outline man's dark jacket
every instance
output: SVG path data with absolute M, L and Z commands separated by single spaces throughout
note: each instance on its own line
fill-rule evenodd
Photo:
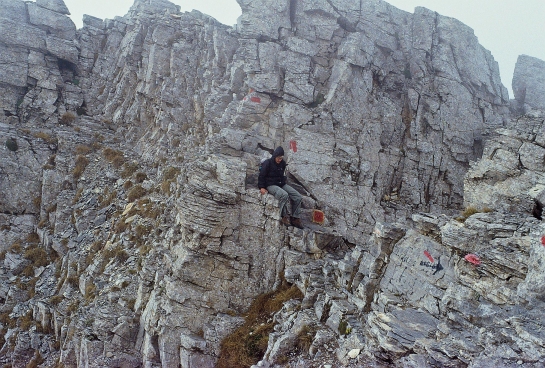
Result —
M 278 165 L 274 159 L 279 156 L 283 156 L 284 152 L 283 148 L 279 146 L 275 149 L 271 158 L 264 161 L 262 164 L 258 180 L 258 188 L 266 188 L 271 185 L 282 187 L 286 184 L 286 178 L 284 174 L 287 164 L 283 159 Z

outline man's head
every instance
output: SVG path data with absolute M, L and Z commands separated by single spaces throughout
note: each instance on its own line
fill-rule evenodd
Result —
M 283 159 L 284 157 L 284 151 L 282 147 L 280 146 L 273 151 L 272 157 L 278 165 Z

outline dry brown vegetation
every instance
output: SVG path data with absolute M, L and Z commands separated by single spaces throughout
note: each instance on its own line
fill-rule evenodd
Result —
M 124 263 L 129 257 L 128 253 L 120 246 L 115 246 L 117 247 L 105 249 L 103 252 L 103 257 L 106 263 L 108 263 L 112 258 L 116 260 L 116 261 L 120 263 Z
M 58 139 L 57 138 L 50 135 L 50 134 L 43 132 L 37 132 L 32 135 L 36 138 L 41 139 L 46 142 L 50 144 L 56 144 L 58 143 Z
M 79 179 L 85 170 L 88 164 L 89 164 L 89 160 L 84 156 L 83 155 L 79 155 L 76 157 L 76 161 L 75 166 L 73 172 L 73 176 L 75 179 Z
M 136 185 L 129 191 L 128 196 L 128 201 L 130 202 L 134 202 L 135 200 L 140 198 L 147 194 L 146 190 L 140 185 Z
M 88 282 L 85 289 L 85 297 L 87 301 L 88 301 L 92 300 L 95 297 L 96 293 L 96 287 L 92 282 Z
M 100 206 L 98 207 L 103 208 L 109 206 L 117 197 L 117 193 L 115 190 L 111 192 L 110 193 L 108 188 L 107 187 L 103 194 L 99 196 L 99 200 Z
M 57 305 L 65 298 L 61 295 L 56 295 L 51 297 L 50 296 L 49 302 L 54 305 Z
M 94 150 L 90 146 L 86 145 L 77 145 L 75 149 L 75 154 L 78 155 L 86 155 L 92 153 Z
M 36 209 L 40 209 L 42 200 L 42 197 L 40 196 L 38 197 L 37 197 L 33 199 L 33 203 Z
M 21 253 L 22 249 L 22 246 L 20 241 L 14 241 L 16 242 L 12 243 L 9 249 L 10 252 L 16 254 L 17 254 Z
M 138 170 L 139 166 L 137 163 L 133 162 L 134 163 L 125 163 L 123 166 L 123 170 L 121 173 L 121 177 L 125 179 L 130 177 Z
M 32 262 L 33 266 L 36 267 L 47 266 L 50 262 L 50 260 L 48 254 L 44 248 L 38 247 L 34 247 L 27 249 L 24 254 L 24 257 Z
M 83 187 L 82 189 L 81 187 L 77 189 L 74 199 L 72 203 L 75 204 L 78 202 L 81 197 L 83 193 Z
M 124 164 L 125 160 L 122 152 L 117 150 L 112 149 L 108 147 L 103 150 L 103 154 L 104 158 L 112 164 L 115 168 L 119 168 Z
M 73 276 L 69 276 L 66 280 L 66 282 L 74 288 L 78 288 L 79 286 L 79 278 L 75 275 L 71 275 Z
M 22 331 L 28 331 L 29 329 L 34 323 L 32 316 L 32 312 L 30 310 L 28 313 L 20 317 L 19 317 L 18 321 L 19 327 Z
M 473 206 L 467 206 L 461 214 L 456 220 L 460 222 L 464 222 L 471 216 L 477 213 L 488 213 L 493 211 L 493 210 L 487 207 L 485 207 L 481 209 L 479 209 Z
M 75 300 L 68 306 L 67 311 L 70 312 L 74 312 L 78 310 L 79 306 L 79 301 L 77 300 Z
M 274 324 L 271 317 L 278 311 L 279 311 L 285 302 L 292 299 L 302 299 L 303 295 L 295 285 L 290 286 L 284 282 L 282 286 L 276 291 L 261 295 L 256 298 L 248 310 L 245 320 L 245 324 L 236 330 L 222 341 L 220 355 L 217 368 L 246 368 L 257 363 L 263 356 L 267 348 L 269 335 L 273 330 Z
M 69 126 L 74 122 L 76 118 L 76 114 L 75 114 L 72 112 L 68 111 L 63 114 L 60 119 L 60 123 L 63 125 L 67 125 Z
M 310 326 L 305 325 L 298 334 L 296 342 L 295 347 L 299 355 L 308 353 L 316 334 L 316 330 Z
M 169 167 L 163 171 L 163 180 L 161 185 L 161 189 L 166 195 L 170 195 L 171 193 L 170 189 L 171 183 L 175 182 L 175 181 L 177 177 L 180 173 L 180 168 Z
M 39 243 L 40 241 L 39 235 L 38 234 L 34 232 L 29 234 L 26 239 L 28 243 L 35 244 Z
M 137 172 L 139 173 L 136 173 L 135 178 L 136 183 L 140 184 L 148 178 L 146 174 L 141 172 Z

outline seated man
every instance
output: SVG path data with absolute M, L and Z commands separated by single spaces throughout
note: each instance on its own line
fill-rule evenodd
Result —
M 265 194 L 269 192 L 279 200 L 280 212 L 282 218 L 281 222 L 287 226 L 292 225 L 301 229 L 303 228 L 300 218 L 300 209 L 302 197 L 297 191 L 290 186 L 286 184 L 285 170 L 287 165 L 283 159 L 284 153 L 283 148 L 279 146 L 274 151 L 271 158 L 263 162 L 261 168 L 259 175 L 258 184 L 261 194 Z M 293 212 L 291 220 L 287 212 L 287 205 L 288 197 L 291 199 Z

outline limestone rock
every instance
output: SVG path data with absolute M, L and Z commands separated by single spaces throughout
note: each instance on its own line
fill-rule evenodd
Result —
M 234 29 L 198 12 L 180 13 L 179 6 L 163 0 L 137 0 L 127 15 L 106 21 L 85 15 L 83 28 L 77 31 L 62 0 L 42 0 L 26 4 L 18 0 L 0 0 L 0 139 L 3 154 L 0 160 L 0 295 L 3 341 L 0 363 L 15 366 L 33 365 L 39 350 L 46 366 L 215 367 L 222 340 L 244 323 L 247 309 L 255 298 L 285 282 L 297 285 L 304 299 L 288 301 L 268 322 L 275 324 L 265 354 L 255 366 L 274 367 L 282 359 L 289 368 L 317 365 L 327 367 L 386 366 L 392 362 L 405 366 L 502 366 L 518 361 L 537 366 L 544 365 L 542 299 L 544 286 L 541 239 L 545 230 L 537 218 L 545 201 L 544 164 L 545 135 L 538 105 L 525 116 L 509 121 L 509 103 L 493 56 L 479 44 L 471 28 L 422 7 L 409 14 L 381 1 L 329 1 L 239 0 L 243 13 Z M 303 196 L 303 230 L 281 225 L 277 199 L 259 193 L 256 183 L 260 161 L 279 145 L 285 147 L 289 181 Z M 324 221 L 311 217 L 314 208 L 324 213 Z M 527 86 L 536 81 L 520 71 Z
M 70 15 L 70 13 L 63 0 L 36 0 L 36 5 L 40 6 L 40 7 L 54 11 L 61 14 Z
M 6 0 L 0 0 L 0 6 L 2 10 L 2 15 L 1 13 L 2 18 L 10 19 L 15 22 L 25 23 L 28 22 L 28 14 L 26 10 L 26 6 L 24 2 L 20 1 Z
M 512 85 L 515 99 L 520 109 L 527 105 L 531 108 L 545 110 L 545 103 L 542 96 L 545 95 L 545 61 L 526 55 L 519 55 L 515 68 Z
M 76 27 L 70 18 L 63 14 L 39 6 L 41 5 L 37 3 L 30 3 L 27 5 L 29 16 L 29 23 L 51 32 L 60 38 L 68 40 L 74 40 L 76 35 Z

